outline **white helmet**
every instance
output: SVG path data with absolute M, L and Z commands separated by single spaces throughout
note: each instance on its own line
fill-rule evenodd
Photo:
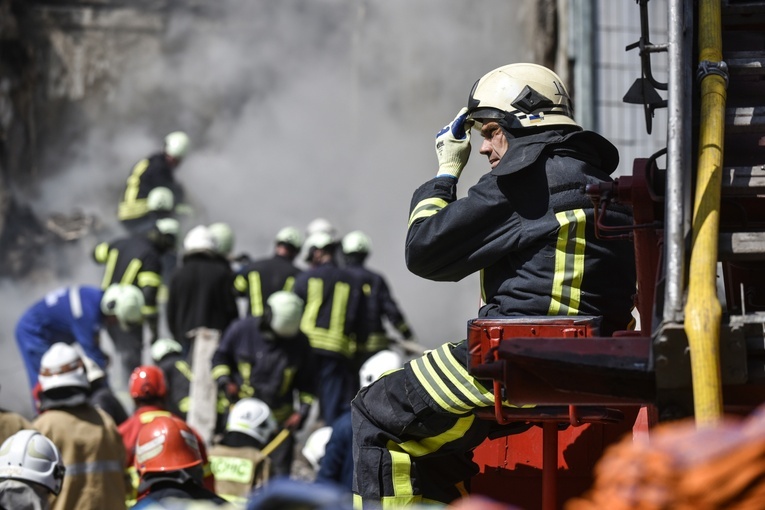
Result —
M 169 188 L 160 186 L 152 189 L 148 194 L 146 199 L 146 203 L 149 211 L 172 211 L 174 207 L 174 194 Z
M 238 401 L 230 410 L 227 421 L 226 431 L 243 433 L 257 440 L 262 444 L 266 444 L 277 429 L 277 424 L 268 405 L 256 398 L 245 398 Z
M 37 431 L 28 429 L 19 431 L 6 439 L 0 447 L 0 479 L 13 479 L 33 482 L 42 485 L 55 495 L 59 494 L 62 487 L 65 469 L 59 450 L 52 441 Z
M 312 234 L 306 239 L 305 243 L 305 247 L 310 250 L 311 248 L 318 249 L 324 249 L 333 244 L 334 242 L 333 238 L 329 234 L 325 232 L 317 232 Z
M 332 433 L 332 426 L 325 426 L 313 431 L 307 439 L 302 451 L 303 456 L 306 458 L 315 470 L 319 469 L 321 461 L 325 454 L 327 444 Z
M 560 77 L 548 68 L 533 63 L 518 63 L 503 66 L 489 72 L 476 82 L 470 94 L 468 104 L 468 118 L 475 120 L 474 128 L 481 130 L 483 119 L 505 119 L 508 128 L 524 128 L 557 125 L 569 125 L 578 126 L 574 119 L 571 99 Z
M 371 250 L 371 242 L 368 236 L 364 232 L 357 230 L 358 231 L 353 231 L 345 235 L 342 240 L 342 249 L 344 254 L 350 254 L 354 253 L 365 254 L 369 254 Z
M 206 251 L 211 252 L 215 250 L 215 244 L 214 239 L 208 228 L 203 225 L 199 225 L 189 230 L 184 239 L 183 246 L 185 253 L 202 252 Z
M 359 369 L 360 383 L 360 387 L 365 387 L 378 379 L 384 374 L 390 371 L 398 369 L 403 366 L 403 359 L 401 355 L 394 351 L 390 350 L 383 350 L 371 356 Z
M 151 358 L 157 363 L 170 353 L 181 353 L 183 349 L 180 343 L 170 338 L 160 338 L 153 343 L 150 350 Z
M 188 135 L 181 131 L 174 131 L 165 136 L 165 153 L 173 158 L 178 159 L 185 157 L 189 150 L 190 142 Z
M 136 325 L 141 324 L 143 320 L 142 309 L 145 304 L 145 299 L 140 289 L 134 285 L 128 284 L 112 284 L 104 292 L 101 302 L 101 310 L 104 315 L 111 316 L 116 316 L 121 328 L 126 331 L 132 325 Z
M 299 332 L 301 322 L 304 304 L 303 300 L 294 293 L 289 291 L 277 291 L 267 298 L 267 304 L 270 309 L 270 328 L 279 336 L 285 338 L 290 338 L 295 336 Z
M 310 222 L 306 228 L 306 234 L 308 238 L 313 234 L 321 232 L 328 234 L 332 240 L 332 241 L 336 241 L 338 236 L 337 229 L 327 220 L 323 218 L 316 218 Z
M 74 347 L 62 342 L 56 342 L 42 356 L 38 378 L 43 392 L 56 388 L 71 387 L 89 388 L 90 384 L 87 377 L 82 359 Z
M 162 218 L 155 221 L 155 228 L 161 233 L 167 235 L 177 236 L 180 230 L 180 224 L 177 219 L 171 218 Z
M 86 376 L 89 383 L 93 382 L 106 377 L 104 370 L 92 359 L 85 355 L 81 356 L 83 362 L 86 373 Z
M 220 254 L 227 257 L 233 250 L 235 239 L 234 233 L 232 229 L 227 223 L 217 222 L 208 226 L 208 230 L 212 236 L 215 246 L 215 250 Z
M 291 246 L 297 250 L 300 250 L 303 240 L 301 235 L 298 229 L 294 227 L 289 226 L 283 228 L 276 234 L 275 241 L 277 243 L 283 243 Z

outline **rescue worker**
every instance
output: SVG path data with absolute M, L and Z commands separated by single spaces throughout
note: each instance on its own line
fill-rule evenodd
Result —
M 88 400 L 89 385 L 82 360 L 73 347 L 61 342 L 54 344 L 45 354 L 41 361 L 39 380 L 41 385 L 41 413 L 33 422 L 34 427 L 53 442 L 60 452 L 66 471 L 61 491 L 53 505 L 53 510 L 75 509 L 82 510 L 125 509 L 126 483 L 124 473 L 125 449 L 116 425 L 109 415 L 91 405 Z
M 182 345 L 171 338 L 161 338 L 151 346 L 151 356 L 153 361 L 162 371 L 165 378 L 167 393 L 165 399 L 165 404 L 168 410 L 185 420 L 189 405 L 189 395 L 190 383 L 193 377 L 192 370 L 182 353 Z
M 81 356 L 83 361 L 88 381 L 90 386 L 89 393 L 89 401 L 93 406 L 106 412 L 114 421 L 117 426 L 122 423 L 129 417 L 124 407 L 111 389 L 106 373 L 100 366 L 87 356 Z
M 210 373 L 211 360 L 223 332 L 239 315 L 234 288 L 234 274 L 229 262 L 215 252 L 215 242 L 206 225 L 199 225 L 188 232 L 184 240 L 184 254 L 182 263 L 171 279 L 166 310 L 169 328 L 175 340 L 182 344 L 184 351 L 191 363 L 193 377 L 190 386 L 187 420 L 190 426 L 199 431 L 206 445 L 210 445 L 216 428 L 217 411 L 216 407 L 217 393 L 215 382 Z
M 523 63 L 499 67 L 475 82 L 467 105 L 436 137 L 437 175 L 413 192 L 406 243 L 406 263 L 411 272 L 434 281 L 456 281 L 480 270 L 484 306 L 479 311 L 479 317 L 602 315 L 601 333 L 607 335 L 630 326 L 636 279 L 633 248 L 629 241 L 597 239 L 594 229 L 594 206 L 585 193 L 586 185 L 609 182 L 618 162 L 618 150 L 600 135 L 583 130 L 574 120 L 569 96 L 559 77 L 546 67 Z M 495 405 L 491 388 L 468 374 L 466 340 L 455 344 L 447 343 L 362 389 L 353 402 L 354 488 L 359 506 L 403 505 L 429 501 L 449 503 L 467 492 L 470 478 L 478 472 L 471 453 L 489 434 L 523 430 L 527 423 L 502 427 L 492 421 L 476 419 L 473 409 Z M 480 153 L 487 157 L 491 168 L 463 198 L 457 199 L 456 185 L 469 156 L 471 126 L 483 136 Z M 632 226 L 630 209 L 615 207 L 608 211 L 609 225 Z M 404 478 L 393 473 L 408 473 Z
M 165 508 L 162 503 L 167 502 L 181 504 L 183 500 L 208 502 L 218 505 L 227 505 L 226 501 L 207 488 L 203 482 L 203 459 L 198 440 L 196 435 L 182 419 L 172 416 L 158 416 L 140 429 L 135 445 L 135 467 L 140 476 L 139 493 L 139 502 L 132 508 L 137 509 Z
M 23 416 L 15 412 L 3 409 L 0 409 L 0 444 L 12 435 L 21 430 L 27 429 L 31 429 L 32 427 L 31 423 Z
M 25 429 L 17 432 L 5 440 L 0 447 L 0 508 L 10 510 L 50 510 L 49 500 L 55 498 L 61 491 L 65 470 L 60 453 L 53 442 L 37 431 Z
M 363 282 L 363 289 L 367 299 L 367 309 L 369 324 L 369 333 L 365 344 L 356 354 L 358 366 L 360 366 L 375 353 L 388 349 L 391 341 L 383 322 L 384 318 L 394 328 L 403 339 L 408 341 L 413 338 L 413 332 L 393 297 L 385 277 L 381 274 L 366 267 L 365 263 L 371 251 L 371 242 L 369 238 L 364 232 L 357 230 L 349 233 L 344 236 L 341 244 L 345 262 L 345 268 L 349 271 L 358 275 Z
M 299 330 L 303 309 L 303 301 L 291 291 L 277 291 L 268 298 L 264 314 L 258 318 L 250 316 L 234 322 L 225 332 L 221 342 L 212 359 L 212 373 L 219 389 L 232 404 L 243 398 L 254 397 L 264 402 L 272 411 L 279 427 L 295 432 L 301 428 L 310 411 L 317 382 L 312 351 L 307 337 Z M 271 476 L 289 476 L 293 459 L 294 437 L 291 433 L 271 454 Z M 300 403 L 299 408 L 295 409 L 295 392 Z
M 136 441 L 141 429 L 158 417 L 170 417 L 175 416 L 165 407 L 165 400 L 167 393 L 165 380 L 161 369 L 152 365 L 141 365 L 132 371 L 129 382 L 129 391 L 135 405 L 135 411 L 129 418 L 118 427 L 126 451 L 125 468 L 130 477 L 132 488 L 138 490 L 138 477 L 134 467 Z M 211 473 L 204 446 L 198 433 L 191 429 L 201 446 L 203 477 L 205 485 L 211 491 L 214 487 L 214 480 Z M 135 498 L 135 491 L 128 502 Z
M 355 275 L 337 266 L 335 261 L 336 243 L 328 233 L 319 232 L 309 237 L 306 242 L 308 253 L 307 260 L 311 267 L 297 276 L 294 288 L 296 294 L 305 301 L 305 311 L 301 323 L 301 329 L 308 337 L 315 354 L 317 376 L 321 382 L 318 388 L 320 415 L 325 424 L 329 425 L 347 409 L 358 388 L 357 376 L 352 363 L 357 346 L 364 345 L 367 333 L 366 314 L 366 301 L 362 287 L 362 281 Z
M 51 292 L 27 310 L 19 320 L 15 330 L 16 341 L 24 361 L 28 376 L 30 389 L 36 386 L 42 356 L 55 342 L 78 343 L 85 354 L 103 368 L 107 366 L 107 358 L 101 349 L 99 343 L 100 328 L 118 324 L 124 331 L 143 321 L 142 310 L 144 303 L 144 297 L 139 289 L 131 285 L 114 284 L 105 290 L 90 286 L 74 286 L 61 288 Z
M 126 187 L 118 208 L 118 218 L 129 231 L 134 233 L 144 231 L 152 225 L 156 218 L 149 209 L 148 197 L 152 190 L 160 187 L 168 189 L 173 193 L 173 206 L 177 208 L 183 201 L 183 188 L 175 179 L 174 172 L 188 152 L 190 147 L 190 141 L 188 135 L 181 131 L 174 131 L 165 136 L 163 151 L 142 159 L 135 164 L 127 180 Z
M 179 222 L 172 218 L 164 218 L 156 221 L 153 227 L 146 232 L 135 234 L 109 242 L 101 242 L 94 248 L 93 257 L 96 262 L 105 266 L 101 284 L 102 290 L 115 283 L 136 285 L 143 292 L 145 304 L 142 310 L 144 324 L 148 325 L 150 343 L 157 339 L 159 318 L 157 299 L 158 293 L 163 281 L 163 258 L 166 253 L 174 250 L 179 230 Z M 144 341 L 144 329 L 142 324 L 135 324 L 125 331 L 116 326 L 107 328 L 117 350 L 125 377 L 137 366 L 141 364 Z
M 231 226 L 223 222 L 217 222 L 211 224 L 207 227 L 213 238 L 216 253 L 217 253 L 228 261 L 230 259 L 235 243 L 235 235 Z
M 352 491 L 353 473 L 353 451 L 351 410 L 349 410 L 340 416 L 331 426 L 331 433 L 327 438 L 318 468 L 316 482 L 334 482 Z M 378 379 L 384 374 L 403 367 L 403 357 L 397 352 L 386 349 L 373 355 L 360 367 L 359 374 L 360 388 L 364 388 Z
M 280 290 L 290 291 L 294 284 L 295 277 L 301 270 L 293 263 L 300 252 L 302 244 L 302 237 L 296 228 L 288 226 L 281 229 L 276 233 L 274 249 L 272 256 L 254 261 L 245 266 L 238 273 L 235 280 L 235 287 L 238 294 L 247 298 L 247 313 L 257 317 L 263 315 L 264 305 L 269 296 Z
M 244 504 L 252 489 L 262 487 L 270 478 L 270 459 L 260 451 L 273 439 L 278 427 L 269 407 L 263 401 L 253 398 L 245 398 L 234 404 L 228 415 L 225 433 L 219 442 L 211 447 L 209 451 L 210 464 L 215 478 L 215 492 L 226 500 L 236 504 Z

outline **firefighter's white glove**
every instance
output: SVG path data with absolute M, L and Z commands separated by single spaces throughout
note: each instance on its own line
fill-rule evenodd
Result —
M 463 107 L 452 122 L 439 131 L 436 137 L 435 147 L 439 165 L 437 176 L 450 176 L 458 180 L 461 173 L 468 160 L 471 148 L 470 141 L 470 129 L 472 125 L 472 121 L 467 119 L 468 108 Z

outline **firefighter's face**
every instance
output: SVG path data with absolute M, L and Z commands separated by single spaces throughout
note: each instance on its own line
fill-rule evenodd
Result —
M 488 157 L 491 168 L 495 168 L 504 155 L 508 148 L 508 140 L 500 126 L 497 122 L 488 122 L 482 125 L 481 134 L 483 141 L 479 152 Z

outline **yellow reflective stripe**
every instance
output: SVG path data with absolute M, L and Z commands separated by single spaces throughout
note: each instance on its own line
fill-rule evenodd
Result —
M 225 481 L 248 485 L 252 484 L 255 473 L 255 469 L 254 462 L 248 459 L 235 457 L 209 456 L 211 470 L 216 480 Z
M 584 255 L 586 244 L 585 236 L 586 216 L 582 209 L 566 211 L 555 214 L 560 225 L 556 248 L 554 277 L 551 292 L 551 300 L 547 315 L 578 315 L 581 296 L 581 285 L 584 274 Z
M 307 404 L 311 404 L 315 401 L 315 396 L 312 394 L 305 392 L 299 392 L 299 401 L 302 403 Z
M 410 365 L 415 375 L 428 393 L 436 402 L 439 406 L 448 411 L 455 414 L 464 414 L 472 409 L 467 406 L 452 393 L 440 379 L 437 374 L 431 374 L 432 367 L 424 363 L 422 358 L 412 360 Z M 445 400 L 447 398 L 452 402 L 450 403 Z
M 294 276 L 290 276 L 286 278 L 285 283 L 283 287 L 283 290 L 287 291 L 291 291 L 293 288 L 295 279 Z
M 428 198 L 419 202 L 412 211 L 409 219 L 408 226 L 409 227 L 418 219 L 431 216 L 435 214 L 448 205 L 447 201 L 440 198 Z
M 146 306 L 141 307 L 141 312 L 143 316 L 150 316 L 157 315 L 158 313 L 158 307 L 154 306 L 148 306 L 144 305 Z
M 474 404 L 481 407 L 492 406 L 494 403 L 494 395 L 485 388 L 461 366 L 450 352 L 448 343 L 433 352 L 433 358 L 441 370 L 460 392 L 470 401 Z
M 283 373 L 282 382 L 279 391 L 278 395 L 284 395 L 291 389 L 294 378 L 296 371 L 294 367 L 286 367 Z
M 181 412 L 186 413 L 188 413 L 189 408 L 190 404 L 190 398 L 187 396 L 181 399 L 178 403 L 178 408 Z
M 307 283 L 306 304 L 301 323 L 301 329 L 309 338 L 312 348 L 325 350 L 342 354 L 347 357 L 351 356 L 350 340 L 344 333 L 347 308 L 350 292 L 350 285 L 344 282 L 339 282 L 335 284 L 332 303 L 332 308 L 330 312 L 330 323 L 328 329 L 316 327 L 316 323 L 323 299 L 324 282 L 319 278 L 309 278 Z
M 363 347 L 366 352 L 376 352 L 380 350 L 386 349 L 389 345 L 390 341 L 388 337 L 385 333 L 371 333 L 368 337 L 366 342 Z
M 343 337 L 338 338 L 337 334 L 322 328 L 313 328 L 308 331 L 304 331 L 309 338 L 309 342 L 312 348 L 334 352 L 350 357 L 353 352 L 351 345 L 347 338 Z
M 104 274 L 102 281 L 101 288 L 105 290 L 111 283 L 113 278 L 116 264 L 119 253 L 118 249 L 113 249 L 109 251 L 106 263 Z
M 152 421 L 157 417 L 163 416 L 163 417 L 167 416 L 171 416 L 170 412 L 162 410 L 155 411 L 148 411 L 143 413 L 139 415 L 139 420 L 143 425 Z
M 416 441 L 416 440 L 407 441 L 403 443 L 396 443 L 389 441 L 386 447 L 390 450 L 399 450 L 413 457 L 419 457 L 427 455 L 437 451 L 446 444 L 462 438 L 472 425 L 476 417 L 472 414 L 458 419 L 452 427 L 444 432 L 435 436 Z
M 262 316 L 263 314 L 264 308 L 262 292 L 262 287 L 260 273 L 253 271 L 248 274 L 249 294 L 251 305 L 251 314 L 256 317 Z
M 120 283 L 125 284 L 133 284 L 136 280 L 142 264 L 141 260 L 137 259 L 132 259 L 129 264 L 122 276 Z
M 393 487 L 394 495 L 396 497 L 404 495 L 413 495 L 413 489 L 411 481 L 411 457 L 405 453 L 394 451 L 389 451 L 391 459 L 391 479 Z
M 344 282 L 337 282 L 335 285 L 333 295 L 330 324 L 329 330 L 339 336 L 343 338 L 344 334 L 347 310 L 351 288 L 349 284 Z
M 94 250 L 94 257 L 97 262 L 102 264 L 106 262 L 109 251 L 109 243 L 103 242 L 98 244 Z
M 224 365 L 217 365 L 213 367 L 211 373 L 212 379 L 215 380 L 223 376 L 227 376 L 231 374 L 230 366 Z
M 151 271 L 140 271 L 137 276 L 137 283 L 139 287 L 159 287 L 162 282 L 162 278 L 158 273 Z
M 179 360 L 174 363 L 175 368 L 185 376 L 188 380 L 192 380 L 193 376 L 193 372 L 189 364 L 184 360 Z
M 142 159 L 134 166 L 130 176 L 128 178 L 125 193 L 122 201 L 119 205 L 118 214 L 120 220 L 137 218 L 145 214 L 148 210 L 148 206 L 145 199 L 138 199 L 138 195 L 141 177 L 149 165 L 149 159 Z
M 362 286 L 363 293 L 367 296 L 371 295 L 371 291 L 372 289 L 370 284 L 366 283 Z
M 247 279 L 242 275 L 237 275 L 234 281 L 234 287 L 238 292 L 242 294 L 246 292 L 248 288 Z

